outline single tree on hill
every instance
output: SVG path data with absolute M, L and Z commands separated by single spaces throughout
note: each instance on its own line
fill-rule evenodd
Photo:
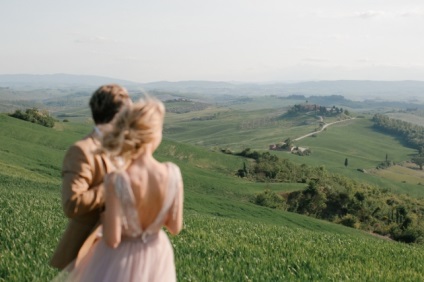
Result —
M 423 170 L 424 160 L 424 155 L 422 154 L 419 155 L 411 159 L 412 162 L 420 167 L 420 170 Z

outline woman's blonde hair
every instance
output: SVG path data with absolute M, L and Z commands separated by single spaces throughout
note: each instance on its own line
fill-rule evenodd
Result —
M 125 106 L 122 109 L 116 116 L 112 122 L 111 130 L 103 133 L 102 143 L 103 151 L 107 153 L 112 157 L 122 157 L 126 160 L 133 158 L 144 151 L 145 145 L 152 142 L 157 134 L 162 131 L 163 123 L 165 112 L 165 108 L 162 102 L 151 97 L 147 97 L 131 105 Z

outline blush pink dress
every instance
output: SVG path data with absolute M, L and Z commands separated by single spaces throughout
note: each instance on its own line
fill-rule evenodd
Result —
M 139 220 L 140 216 L 136 208 L 134 194 L 131 188 L 128 174 L 124 171 L 116 173 L 115 184 L 115 192 L 120 204 L 122 227 L 122 238 L 120 244 L 114 249 L 106 245 L 105 241 L 101 239 L 96 242 L 87 254 L 75 268 L 66 275 L 65 281 L 88 281 L 92 282 L 101 281 L 121 282 L 130 281 L 176 281 L 176 275 L 173 248 L 167 235 L 162 229 L 166 217 L 175 212 L 178 205 L 183 204 L 175 202 L 179 194 L 178 184 L 181 178 L 180 169 L 173 163 L 167 163 L 169 175 L 166 195 L 161 209 L 153 223 L 143 230 Z

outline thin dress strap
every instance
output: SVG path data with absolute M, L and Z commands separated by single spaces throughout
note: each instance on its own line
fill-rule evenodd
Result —
M 115 191 L 120 203 L 121 216 L 122 224 L 124 229 L 124 233 L 132 237 L 136 237 L 142 234 L 142 228 L 141 228 L 135 200 L 134 194 L 131 187 L 129 177 L 126 171 L 122 170 L 115 172 Z

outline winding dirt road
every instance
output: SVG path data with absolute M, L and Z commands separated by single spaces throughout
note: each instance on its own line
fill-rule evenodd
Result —
M 325 123 L 321 129 L 317 131 L 312 132 L 302 136 L 295 139 L 294 140 L 294 141 L 298 141 L 302 139 L 310 136 L 314 134 L 317 134 L 321 132 L 327 128 L 329 126 L 337 123 L 349 121 L 357 118 L 353 117 L 345 120 L 343 120 L 337 121 L 329 123 Z M 320 116 L 320 121 L 323 122 L 322 116 L 321 118 Z

